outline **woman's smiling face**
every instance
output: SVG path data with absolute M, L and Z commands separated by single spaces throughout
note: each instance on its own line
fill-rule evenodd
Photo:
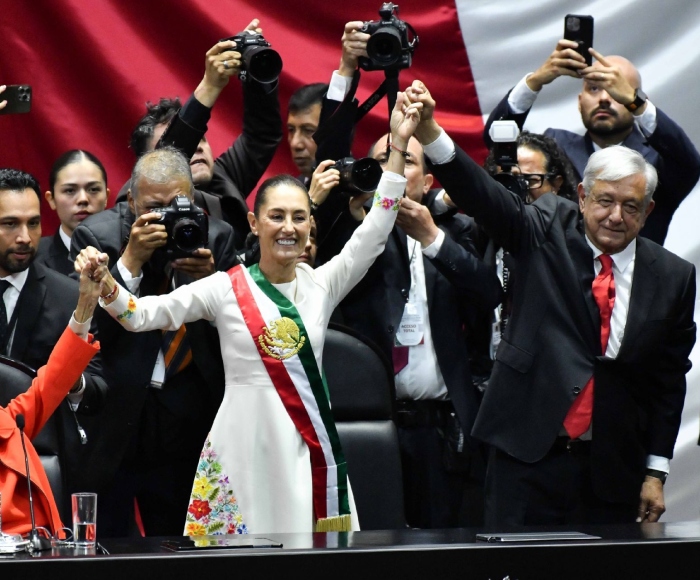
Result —
M 303 253 L 308 240 L 311 226 L 308 194 L 300 188 L 284 184 L 269 189 L 266 193 L 266 197 L 251 225 L 252 230 L 259 238 L 261 257 L 261 262 L 275 262 L 281 265 L 286 265 L 294 261 Z

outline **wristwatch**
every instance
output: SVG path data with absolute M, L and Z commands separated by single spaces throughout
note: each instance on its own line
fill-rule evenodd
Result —
M 647 469 L 645 473 L 646 476 L 650 476 L 661 480 L 662 484 L 665 484 L 668 475 L 669 474 L 663 471 L 651 469 Z
M 635 89 L 634 100 L 630 103 L 623 106 L 632 113 L 641 107 L 646 103 L 648 97 L 640 88 Z

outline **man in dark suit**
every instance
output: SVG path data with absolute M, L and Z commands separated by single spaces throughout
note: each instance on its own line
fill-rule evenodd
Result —
M 638 234 L 654 205 L 655 169 L 638 153 L 625 147 L 610 147 L 592 154 L 579 187 L 579 206 L 558 196 L 544 195 L 529 206 L 494 180 L 451 141 L 433 118 L 434 102 L 424 85 L 416 80 L 408 96 L 425 104 L 416 136 L 424 145 L 432 169 L 454 201 L 487 230 L 514 257 L 518 270 L 510 321 L 497 351 L 492 375 L 472 434 L 492 446 L 487 473 L 487 523 L 491 526 L 593 522 L 656 521 L 664 511 L 663 488 L 680 423 L 690 352 L 694 344 L 695 267 Z
M 283 136 L 278 94 L 278 81 L 261 83 L 249 76 L 243 84 L 243 130 L 231 147 L 215 159 L 206 137 L 207 125 L 214 105 L 231 78 L 240 74 L 241 56 L 231 41 L 221 41 L 206 53 L 204 78 L 182 108 L 178 99 L 161 99 L 157 105 L 149 105 L 147 113 L 132 131 L 131 146 L 137 156 L 161 146 L 173 146 L 181 150 L 190 163 L 195 187 L 194 201 L 212 216 L 223 219 L 234 227 L 236 249 L 243 250 L 247 234 L 250 230 L 247 219 L 248 209 L 246 199 L 267 169 Z M 257 18 L 245 29 L 252 32 L 259 30 Z M 128 183 L 119 192 L 118 201 L 124 201 Z
M 2 300 L 0 304 L 0 353 L 37 369 L 46 364 L 53 348 L 63 332 L 72 314 L 79 292 L 78 283 L 39 264 L 34 260 L 41 235 L 40 194 L 38 182 L 28 173 L 4 168 L 0 173 L 0 278 Z M 106 395 L 107 386 L 102 376 L 100 357 L 98 353 L 64 402 L 58 407 L 63 438 L 61 452 L 61 462 L 64 470 L 66 488 L 68 492 L 80 491 L 83 483 L 84 458 L 95 443 L 90 430 L 91 415 L 100 409 Z M 56 498 L 62 507 L 67 507 L 67 497 Z
M 629 60 L 619 56 L 604 57 L 591 48 L 590 52 L 597 60 L 591 68 L 586 66 L 584 58 L 575 51 L 576 43 L 568 40 L 560 40 L 554 51 L 537 71 L 523 78 L 491 112 L 484 131 L 484 139 L 490 147 L 489 128 L 494 120 L 515 120 L 522 129 L 531 108 L 541 89 L 561 76 L 583 78 L 583 87 L 578 99 L 582 121 L 587 131 L 583 136 L 562 129 L 546 129 L 545 135 L 553 137 L 570 158 L 579 179 L 590 156 L 595 150 L 619 143 L 638 152 L 658 170 L 659 183 L 655 196 L 655 208 L 641 231 L 642 235 L 662 245 L 674 212 L 696 184 L 700 175 L 700 155 L 684 131 L 649 100 L 643 91 L 640 74 Z
M 182 532 L 193 479 L 200 451 L 223 395 L 224 379 L 218 337 L 215 329 L 205 321 L 187 324 L 182 349 L 173 350 L 177 337 L 166 347 L 167 334 L 157 331 L 135 335 L 127 332 L 108 315 L 101 311 L 96 317 L 103 344 L 103 363 L 110 390 L 101 419 L 101 433 L 92 463 L 93 486 L 104 499 L 100 525 L 103 533 L 114 536 L 128 535 L 129 517 L 136 497 L 145 532 L 150 535 L 176 535 Z M 231 225 L 209 217 L 209 243 L 191 256 L 170 261 L 162 250 L 167 238 L 164 226 L 158 223 L 157 210 L 166 206 L 179 194 L 192 198 L 194 188 L 188 162 L 176 149 L 166 147 L 146 154 L 139 159 L 133 171 L 128 201 L 87 219 L 73 232 L 71 256 L 76 257 L 81 249 L 92 246 L 109 255 L 113 276 L 132 292 L 141 295 L 158 294 L 220 270 L 227 270 L 237 263 Z
M 436 192 L 429 192 L 433 179 L 425 170 L 422 147 L 412 138 L 406 153 L 407 190 L 397 221 L 384 250 L 363 279 L 338 306 L 345 324 L 372 340 L 394 365 L 397 402 L 397 418 L 404 476 L 404 490 L 407 522 L 413 527 L 439 528 L 481 524 L 481 518 L 483 462 L 467 438 L 478 409 L 477 393 L 472 383 L 464 330 L 465 313 L 468 308 L 490 310 L 500 301 L 500 286 L 494 270 L 483 264 L 477 256 L 470 239 L 471 223 L 465 216 L 452 213 L 434 217 L 429 210 Z M 325 241 L 327 246 L 340 250 L 359 223 L 357 209 L 350 206 L 337 217 L 328 216 L 336 225 Z M 371 155 L 384 166 L 389 154 L 386 136 L 378 140 Z
M 328 85 L 324 83 L 315 83 L 302 86 L 295 91 L 290 98 L 288 104 L 287 131 L 287 140 L 292 158 L 299 172 L 299 180 L 308 186 L 310 182 L 315 163 L 315 157 L 317 146 L 313 136 L 319 124 L 323 99 L 328 89 Z

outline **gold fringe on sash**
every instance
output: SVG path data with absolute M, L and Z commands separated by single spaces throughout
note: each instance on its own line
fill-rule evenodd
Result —
M 327 518 L 321 518 L 316 521 L 316 532 L 346 532 L 351 531 L 351 515 L 347 514 L 345 515 L 335 516 Z

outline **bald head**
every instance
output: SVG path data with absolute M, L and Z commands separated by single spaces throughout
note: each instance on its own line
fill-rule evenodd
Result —
M 633 64 L 633 63 L 626 58 L 618 55 L 606 56 L 605 60 L 612 66 L 618 67 L 629 84 L 634 88 L 642 88 L 642 83 L 641 76 L 637 68 Z M 603 68 L 599 61 L 595 61 L 592 68 Z

